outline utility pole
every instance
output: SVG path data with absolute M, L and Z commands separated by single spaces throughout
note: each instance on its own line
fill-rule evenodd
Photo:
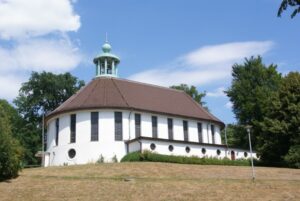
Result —
M 252 170 L 252 179 L 254 182 L 255 178 L 255 173 L 253 159 L 252 151 L 251 136 L 251 127 L 253 126 L 247 125 L 246 127 L 248 134 L 249 141 L 250 155 Z
M 41 162 L 42 164 L 41 165 L 43 168 L 45 160 L 44 151 L 44 140 L 45 142 L 44 135 L 45 137 L 44 132 L 44 118 L 45 114 L 43 112 L 42 123 L 42 158 Z
M 228 148 L 227 135 L 227 125 L 225 125 L 225 139 L 226 149 L 225 156 L 227 157 Z

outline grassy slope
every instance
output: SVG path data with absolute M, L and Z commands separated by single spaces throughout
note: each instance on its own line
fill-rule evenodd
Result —
M 18 178 L 10 181 L 0 183 L 0 200 L 112 200 L 135 200 L 139 201 L 156 200 L 300 200 L 300 170 L 292 169 L 266 168 L 260 167 L 256 169 L 257 181 L 251 182 L 251 169 L 248 167 L 188 165 L 161 163 L 149 163 L 128 163 L 91 165 L 60 167 L 25 169 Z M 128 177 L 133 178 L 132 182 L 123 180 Z

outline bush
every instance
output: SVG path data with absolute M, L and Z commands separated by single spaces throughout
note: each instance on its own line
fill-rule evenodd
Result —
M 3 180 L 13 178 L 17 176 L 19 171 L 22 167 L 21 163 L 22 155 L 23 151 L 18 141 L 12 137 L 10 125 L 7 116 L 0 107 L 0 181 Z
M 213 157 L 207 158 L 208 157 L 201 158 L 194 156 L 189 157 L 183 156 L 167 155 L 159 154 L 145 150 L 146 151 L 140 152 L 133 152 L 126 155 L 122 158 L 121 162 L 143 161 L 160 162 L 176 163 L 183 164 L 191 164 L 212 165 L 227 165 L 244 166 L 248 166 L 251 164 L 249 160 L 241 159 L 235 160 L 231 160 L 227 158 L 220 159 L 216 158 L 211 158 Z
M 119 162 L 118 161 L 117 156 L 115 154 L 112 158 L 112 162 L 115 163 Z
M 139 152 L 132 152 L 124 156 L 121 160 L 121 162 L 127 162 L 136 161 L 140 161 L 141 157 L 140 155 L 142 154 Z
M 288 154 L 284 157 L 284 159 L 290 168 L 291 167 L 296 168 L 300 168 L 300 145 L 295 145 L 297 146 L 292 146 L 289 150 Z
M 101 154 L 96 163 L 101 164 L 99 163 L 104 163 L 104 158 L 102 154 Z

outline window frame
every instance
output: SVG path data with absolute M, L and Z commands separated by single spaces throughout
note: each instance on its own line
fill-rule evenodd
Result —
M 70 117 L 70 143 L 76 143 L 76 120 L 77 122 L 76 118 L 77 120 L 76 114 L 71 114 Z
M 174 134 L 173 127 L 174 127 L 173 123 L 173 119 L 172 118 L 168 118 L 167 120 L 168 126 L 168 138 L 169 140 L 173 140 L 174 138 Z
M 188 126 L 188 121 L 187 120 L 183 120 L 183 129 L 184 137 L 184 141 L 187 141 L 185 142 L 189 141 L 189 137 Z
M 203 127 L 201 122 L 197 122 L 197 127 L 198 135 L 198 139 L 199 143 L 203 143 Z
M 158 138 L 158 120 L 157 116 L 153 116 L 151 117 L 152 125 L 152 137 L 154 138 Z
M 118 111 L 117 111 L 115 112 L 114 112 L 115 128 L 115 141 L 122 141 L 123 139 L 123 116 L 122 112 Z
M 90 119 L 91 123 L 91 141 L 99 141 L 99 112 L 91 112 L 91 121 Z
M 211 126 L 211 130 L 212 140 L 212 144 L 215 144 L 215 127 L 212 123 Z
M 139 113 L 135 113 L 135 137 L 140 137 L 141 135 L 141 114 Z

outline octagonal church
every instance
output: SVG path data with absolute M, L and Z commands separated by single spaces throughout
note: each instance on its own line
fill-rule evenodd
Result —
M 95 57 L 93 61 L 96 67 L 96 76 L 84 87 L 53 111 L 46 116 L 47 136 L 47 144 L 43 160 L 44 166 L 54 166 L 93 163 L 99 160 L 106 162 L 119 160 L 130 152 L 149 150 L 161 154 L 206 157 L 215 157 L 222 158 L 227 157 L 233 160 L 240 158 L 249 158 L 249 153 L 244 150 L 229 148 L 221 142 L 221 133 L 224 123 L 197 103 L 188 95 L 182 91 L 154 85 L 118 78 L 118 66 L 120 62 L 119 57 L 111 53 L 111 45 L 106 41 L 102 48 L 102 53 Z

